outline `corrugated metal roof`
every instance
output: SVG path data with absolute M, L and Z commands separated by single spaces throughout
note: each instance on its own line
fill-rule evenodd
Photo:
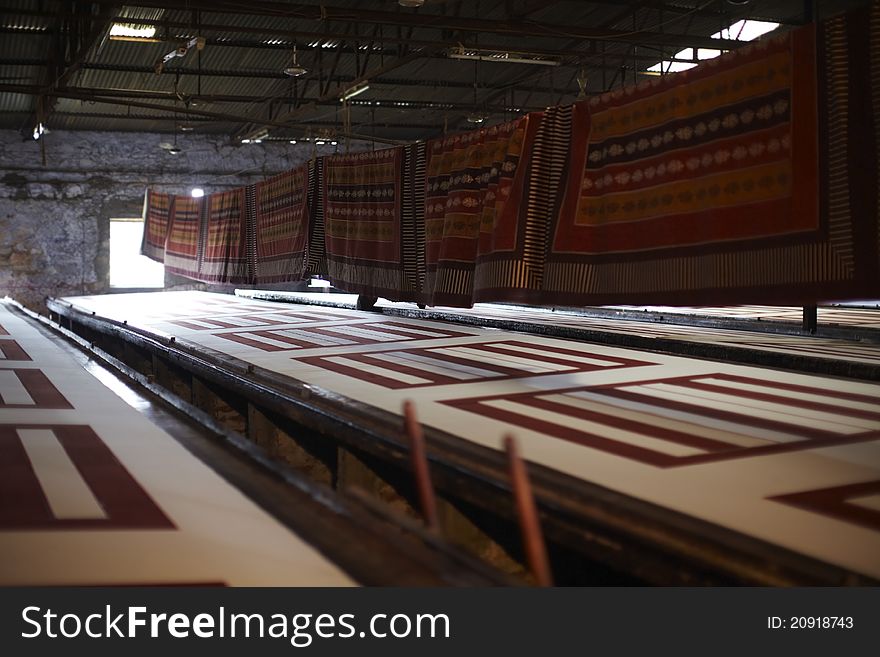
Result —
M 361 132 L 373 127 L 383 137 L 410 139 L 436 134 L 448 120 L 453 130 L 474 103 L 474 75 L 477 79 L 476 106 L 490 105 L 494 121 L 512 117 L 514 108 L 531 109 L 572 100 L 578 92 L 576 78 L 581 67 L 586 71 L 590 93 L 635 78 L 634 68 L 643 69 L 679 50 L 681 46 L 583 39 L 572 32 L 581 29 L 709 35 L 747 13 L 793 22 L 803 20 L 803 0 L 753 3 L 743 8 L 724 2 L 705 3 L 701 0 L 668 0 L 662 4 L 571 0 L 541 3 L 484 0 L 469 2 L 430 2 L 414 15 L 438 17 L 440 24 L 456 18 L 493 21 L 520 21 L 532 36 L 455 30 L 431 25 L 409 28 L 360 20 L 320 20 L 320 9 L 383 12 L 405 19 L 414 13 L 389 0 L 381 3 L 352 0 L 297 0 L 290 9 L 266 15 L 251 13 L 271 6 L 242 2 L 240 14 L 178 8 L 164 10 L 127 5 L 119 11 L 119 21 L 158 20 L 156 43 L 110 40 L 105 33 L 78 70 L 66 82 L 64 93 L 113 95 L 132 106 L 60 97 L 50 123 L 63 128 L 173 131 L 189 108 L 236 118 L 195 116 L 190 119 L 196 130 L 234 133 L 250 122 L 286 120 L 297 99 L 311 101 L 325 94 L 325 102 L 294 113 L 289 129 L 272 128 L 273 134 L 300 134 L 304 126 L 341 126 L 342 114 L 334 95 L 367 70 L 371 87 L 351 105 L 351 122 Z M 44 85 L 51 33 L 59 21 L 39 0 L 8 0 L 0 11 L 0 126 L 19 127 L 34 107 L 34 97 L 8 85 Z M 444 54 L 461 42 L 471 49 L 492 47 L 520 52 L 560 51 L 564 66 L 554 67 L 450 59 Z M 208 40 L 204 49 L 165 62 L 161 75 L 155 72 L 157 62 L 196 34 Z M 295 81 L 282 74 L 296 41 L 298 62 L 311 72 Z M 863 3 L 867 0 L 836 0 L 817 4 L 822 14 Z M 432 53 L 396 67 L 390 66 L 410 48 Z M 296 12 L 294 6 L 309 5 L 308 17 Z M 522 13 L 511 18 L 506 12 L 511 8 Z M 346 50 L 337 56 L 339 43 L 345 42 Z M 325 87 L 319 83 L 327 76 L 332 78 Z
M 4 93 L 0 95 L 0 127 L 15 129 L 19 128 L 24 117 L 16 115 L 22 112 L 30 113 L 33 107 L 34 100 L 32 96 L 24 94 L 12 93 Z

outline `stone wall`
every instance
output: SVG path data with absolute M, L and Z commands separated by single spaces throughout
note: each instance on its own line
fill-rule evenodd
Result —
M 45 297 L 104 293 L 109 290 L 109 218 L 141 215 L 144 191 L 147 186 L 173 193 L 188 193 L 193 186 L 203 187 L 207 193 L 248 184 L 302 164 L 313 155 L 314 145 L 277 142 L 233 146 L 227 137 L 179 135 L 177 142 L 184 152 L 173 156 L 159 146 L 174 139 L 167 135 L 136 133 L 56 132 L 45 135 L 46 166 L 42 165 L 41 144 L 30 139 L 23 140 L 18 132 L 0 130 L 0 297 L 6 294 L 37 310 L 43 310 Z M 166 286 L 201 286 L 195 282 L 167 275 Z M 331 154 L 337 149 L 329 145 L 318 148 L 318 154 Z M 366 147 L 358 144 L 352 150 Z

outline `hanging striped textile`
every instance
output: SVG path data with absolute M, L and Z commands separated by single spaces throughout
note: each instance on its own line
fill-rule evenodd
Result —
M 853 200 L 877 195 L 856 193 L 853 186 L 864 175 L 876 184 L 876 145 L 863 138 L 873 120 L 860 109 L 868 106 L 868 17 L 851 14 L 820 25 L 817 71 L 816 26 L 809 26 L 733 51 L 690 70 L 603 95 L 575 107 L 575 112 L 590 112 L 590 135 L 574 133 L 578 148 L 549 256 L 541 302 L 570 304 L 639 303 L 666 304 L 803 303 L 877 293 L 876 208 L 863 214 L 850 211 Z M 856 223 L 874 238 L 860 265 L 852 257 Z M 846 153 L 847 144 L 858 144 L 859 155 Z
M 204 197 L 197 199 L 185 196 L 173 196 L 170 211 L 168 235 L 165 252 L 165 271 L 200 281 L 200 263 L 205 243 L 204 228 Z
M 549 108 L 540 114 L 529 115 L 530 127 L 526 134 L 524 153 L 510 195 L 512 201 L 507 204 L 492 236 L 493 250 L 485 249 L 478 258 L 474 296 L 475 301 L 504 301 L 534 303 L 540 302 L 545 265 L 552 225 L 557 215 L 572 147 L 572 106 Z M 510 251 L 498 248 L 498 226 L 514 226 L 516 238 Z M 586 123 L 586 115 L 577 115 Z
M 205 240 L 199 270 L 199 280 L 218 283 L 247 284 L 252 282 L 251 268 L 249 262 L 248 235 L 251 231 L 246 210 L 245 195 L 246 188 L 242 187 L 234 190 L 210 194 L 202 199 L 205 210 Z
M 205 204 L 149 191 L 146 198 L 143 252 L 177 273 L 201 280 L 277 282 L 298 280 L 306 274 L 327 274 L 335 286 L 350 292 L 435 305 L 470 306 L 476 301 L 503 301 L 550 305 L 623 304 L 811 304 L 817 301 L 874 298 L 880 295 L 880 190 L 878 171 L 880 117 L 880 0 L 869 6 L 745 46 L 687 71 L 650 80 L 565 107 L 550 108 L 501 125 L 405 147 L 321 158 L 244 190 L 209 197 Z
M 323 189 L 324 185 L 324 158 L 315 157 L 308 162 L 308 191 L 307 198 L 309 231 L 308 235 L 305 271 L 305 275 L 319 275 L 326 276 L 328 271 L 324 221 Z
M 482 256 L 486 262 L 504 260 L 509 262 L 517 259 L 521 238 L 513 209 L 520 203 L 522 193 L 520 158 L 528 152 L 541 115 L 533 114 L 519 120 L 481 130 L 431 141 L 427 145 L 427 171 L 425 211 L 425 256 L 427 272 L 424 299 L 431 305 L 446 305 L 469 306 L 473 303 L 477 260 Z M 519 184 L 513 184 L 519 175 Z
M 403 291 L 416 300 L 423 300 L 423 292 L 426 281 L 425 248 L 426 244 L 425 225 L 426 179 L 426 142 L 418 142 L 404 148 L 402 175 L 401 220 Z
M 308 185 L 309 181 L 309 166 L 305 165 L 298 168 L 278 175 L 256 184 L 254 190 L 256 283 L 266 283 L 294 281 L 303 279 L 309 226 Z
M 324 157 L 323 207 L 328 274 L 335 285 L 350 292 L 406 300 L 416 300 L 415 291 L 408 284 L 404 270 L 401 222 L 402 208 L 402 171 L 405 149 L 399 147 L 372 152 Z
M 170 206 L 173 197 L 167 194 L 155 191 L 148 188 L 145 193 L 143 213 L 144 229 L 141 247 L 141 254 L 161 263 L 165 258 L 165 247 L 168 231 Z

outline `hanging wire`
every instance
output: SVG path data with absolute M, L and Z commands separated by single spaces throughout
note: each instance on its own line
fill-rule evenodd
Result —
M 201 97 L 201 85 L 202 63 L 202 49 L 197 49 L 197 95 Z M 196 13 L 197 30 L 197 34 L 201 34 L 201 30 L 197 28 L 200 23 L 200 12 Z
M 477 100 L 478 92 L 478 74 L 479 58 L 474 61 L 474 71 L 473 94 L 474 110 L 476 111 L 477 107 L 478 99 Z
M 351 105 L 347 102 L 343 102 L 343 133 L 345 137 L 345 153 L 347 154 L 350 149 L 350 135 L 352 131 L 351 124 Z
M 588 80 L 587 72 L 585 67 L 581 67 L 577 75 L 576 80 L 579 88 L 579 92 L 577 96 L 577 99 L 581 100 L 587 97 L 586 89 Z

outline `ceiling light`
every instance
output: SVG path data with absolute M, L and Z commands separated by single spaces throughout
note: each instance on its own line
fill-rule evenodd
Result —
M 291 77 L 299 77 L 304 75 L 308 73 L 308 69 L 300 65 L 296 64 L 292 64 L 289 66 L 284 68 L 283 71 L 284 74 Z
M 167 148 L 167 152 L 172 155 L 176 155 L 181 153 L 183 149 L 175 145 L 168 149 Z
M 471 112 L 466 117 L 467 122 L 477 124 L 481 123 L 487 118 L 483 114 L 476 112 Z
M 250 144 L 251 142 L 251 140 L 246 138 L 245 139 L 241 139 L 241 143 L 244 144 Z
M 260 144 L 262 143 L 262 139 L 255 139 L 251 142 L 256 144 Z
M 426 0 L 398 0 L 398 4 L 403 7 L 411 8 L 415 8 L 423 6 Z
M 527 57 L 520 54 L 512 54 L 508 52 L 486 51 L 482 52 L 478 51 L 470 51 L 466 52 L 460 49 L 456 49 L 447 53 L 448 57 L 454 59 L 495 62 L 510 63 L 529 64 L 551 66 L 560 66 L 560 61 L 553 59 L 545 59 L 534 57 Z
M 315 143 L 316 145 L 321 146 L 325 145 L 325 141 L 321 140 L 316 140 Z
M 159 40 L 153 38 L 156 32 L 156 28 L 152 26 L 137 26 L 133 24 L 118 23 L 114 23 L 111 27 L 109 35 L 110 40 L 122 40 L 148 42 L 159 42 Z
M 203 50 L 206 44 L 206 38 L 199 36 L 192 38 L 187 42 L 180 45 L 174 50 L 170 51 L 155 63 L 154 70 L 156 74 L 160 74 L 164 71 L 164 66 L 172 59 L 186 56 L 191 49 L 195 48 L 199 51 Z
M 296 45 L 294 44 L 291 61 L 289 65 L 283 69 L 284 74 L 291 77 L 299 77 L 308 73 L 308 69 L 298 63 L 297 58 L 297 52 Z
M 369 83 L 365 81 L 351 87 L 344 92 L 340 97 L 340 101 L 344 102 L 368 90 L 369 88 Z
M 191 197 L 194 198 L 199 198 L 204 197 L 205 193 L 204 189 L 199 187 L 195 187 L 191 189 Z
M 289 141 L 290 144 L 295 145 L 297 144 L 297 140 L 293 139 Z

